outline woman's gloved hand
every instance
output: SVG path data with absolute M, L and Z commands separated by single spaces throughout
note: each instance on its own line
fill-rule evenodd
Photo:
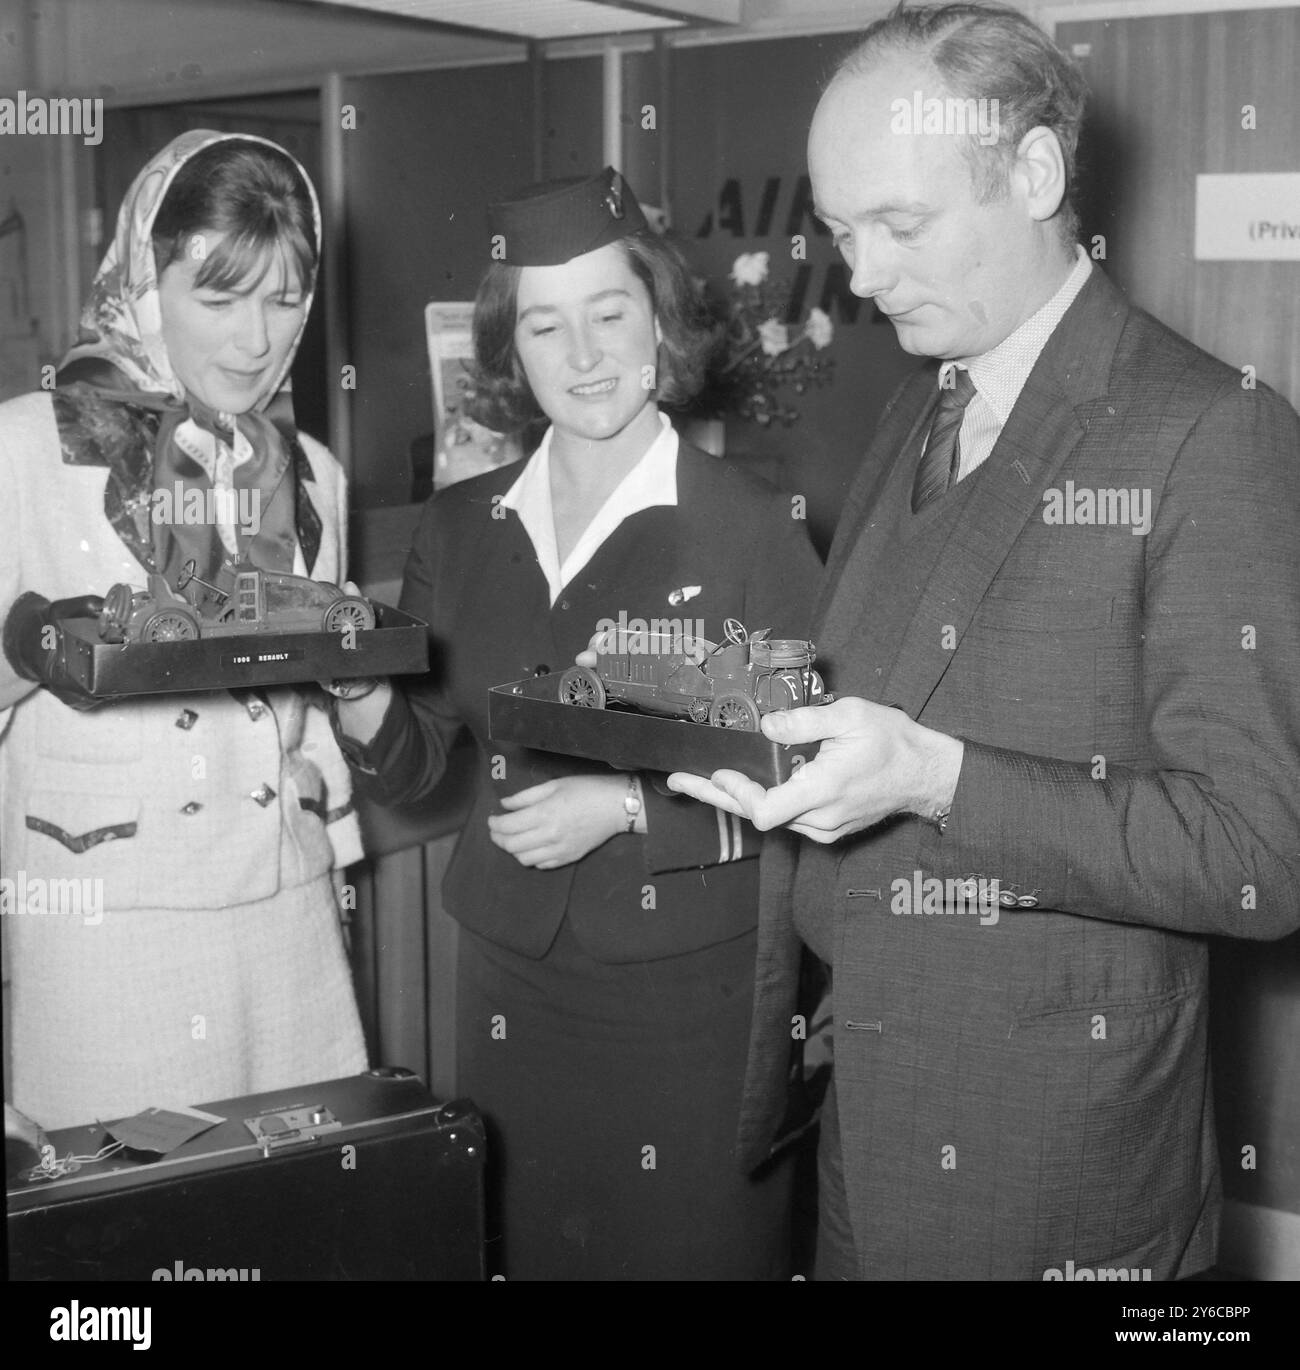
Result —
M 34 592 L 26 592 L 15 601 L 3 626 L 3 651 L 11 667 L 19 677 L 38 682 L 68 706 L 80 710 L 89 710 L 104 702 L 86 691 L 68 672 L 64 655 L 62 635 L 55 630 L 63 620 L 75 618 L 98 618 L 103 606 L 102 597 L 90 595 L 51 601 Z

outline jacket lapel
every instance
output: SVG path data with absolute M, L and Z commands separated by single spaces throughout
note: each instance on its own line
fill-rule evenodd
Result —
M 1106 414 L 1106 388 L 1113 356 L 1129 312 L 1127 302 L 1096 267 L 1092 277 L 1048 341 L 982 471 L 950 539 L 933 568 L 880 697 L 917 718 L 938 685 L 955 655 L 939 629 L 951 625 L 959 642 L 992 581 L 1028 520 L 1043 509 L 1043 496 L 1087 430 L 1094 414 Z
M 898 460 L 911 450 L 937 399 L 937 365 L 931 364 L 919 369 L 901 385 L 887 407 L 852 485 L 832 543 L 813 616 L 817 639 L 823 645 L 841 642 L 854 627 L 860 612 L 862 588 L 843 586 L 841 580 L 846 564 L 864 533 L 875 506 L 876 496 Z

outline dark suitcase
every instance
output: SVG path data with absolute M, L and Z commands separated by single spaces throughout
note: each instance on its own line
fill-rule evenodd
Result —
M 7 1177 L 9 1273 L 14 1280 L 478 1280 L 483 1278 L 483 1128 L 478 1116 L 465 1101 L 439 1105 L 409 1071 L 381 1071 L 201 1106 L 227 1120 L 155 1161 L 121 1154 L 86 1163 L 64 1178 L 27 1180 L 23 1171 Z M 107 1141 L 101 1124 L 53 1131 L 48 1136 L 57 1157 L 95 1154 Z

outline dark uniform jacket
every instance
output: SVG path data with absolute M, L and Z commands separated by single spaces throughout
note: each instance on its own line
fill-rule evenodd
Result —
M 548 586 L 527 533 L 515 512 L 499 504 L 520 473 L 511 466 L 452 486 L 431 499 L 415 536 L 400 605 L 430 623 L 432 668 L 428 680 L 398 695 L 371 745 L 350 755 L 375 774 L 359 773 L 359 788 L 384 802 L 409 801 L 429 793 L 443 771 L 448 748 L 464 724 L 479 751 L 475 801 L 444 883 L 445 906 L 460 923 L 501 945 L 535 958 L 545 955 L 567 910 L 575 933 L 590 956 L 608 962 L 634 962 L 687 952 L 740 935 L 754 926 L 758 914 L 757 841 L 753 829 L 706 806 L 644 786 L 648 834 L 615 836 L 579 862 L 549 872 L 528 868 L 490 842 L 487 820 L 503 797 L 560 776 L 610 772 L 598 763 L 494 742 L 488 736 L 489 688 L 571 665 L 603 619 L 701 619 L 705 637 L 720 642 L 724 618 L 739 618 L 750 631 L 769 626 L 777 637 L 804 637 L 820 567 L 800 517 L 802 502 L 778 493 L 738 468 L 682 444 L 677 463 L 678 504 L 637 511 L 615 529 L 551 607 Z M 674 592 L 700 588 L 680 605 Z

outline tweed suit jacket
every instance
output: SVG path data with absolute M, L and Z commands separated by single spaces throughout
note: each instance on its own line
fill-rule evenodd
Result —
M 837 845 L 831 898 L 835 1076 L 847 1199 L 864 1278 L 1053 1278 L 1066 1267 L 1147 1271 L 1154 1280 L 1191 1274 L 1213 1263 L 1220 1201 L 1207 1050 L 1207 934 L 1276 939 L 1300 924 L 1300 425 L 1292 408 L 1132 307 L 1097 269 L 1050 338 L 928 578 L 893 661 L 880 678 L 862 669 L 857 607 L 873 587 L 846 583 L 844 569 L 860 540 L 880 535 L 882 491 L 934 398 L 933 364 L 905 382 L 885 412 L 848 501 L 831 555 L 815 628 L 834 691 L 900 706 L 922 724 L 965 740 L 964 759 L 946 830 L 900 815 Z M 762 1160 L 779 1116 L 798 960 L 791 905 L 801 845 L 787 833 L 765 858 L 754 1030 L 739 1141 L 743 1165 Z M 997 881 L 996 916 L 921 911 L 899 892 L 928 879 Z M 1150 525 L 1051 520 L 1064 499 L 1081 514 L 1080 491 L 1149 491 Z

